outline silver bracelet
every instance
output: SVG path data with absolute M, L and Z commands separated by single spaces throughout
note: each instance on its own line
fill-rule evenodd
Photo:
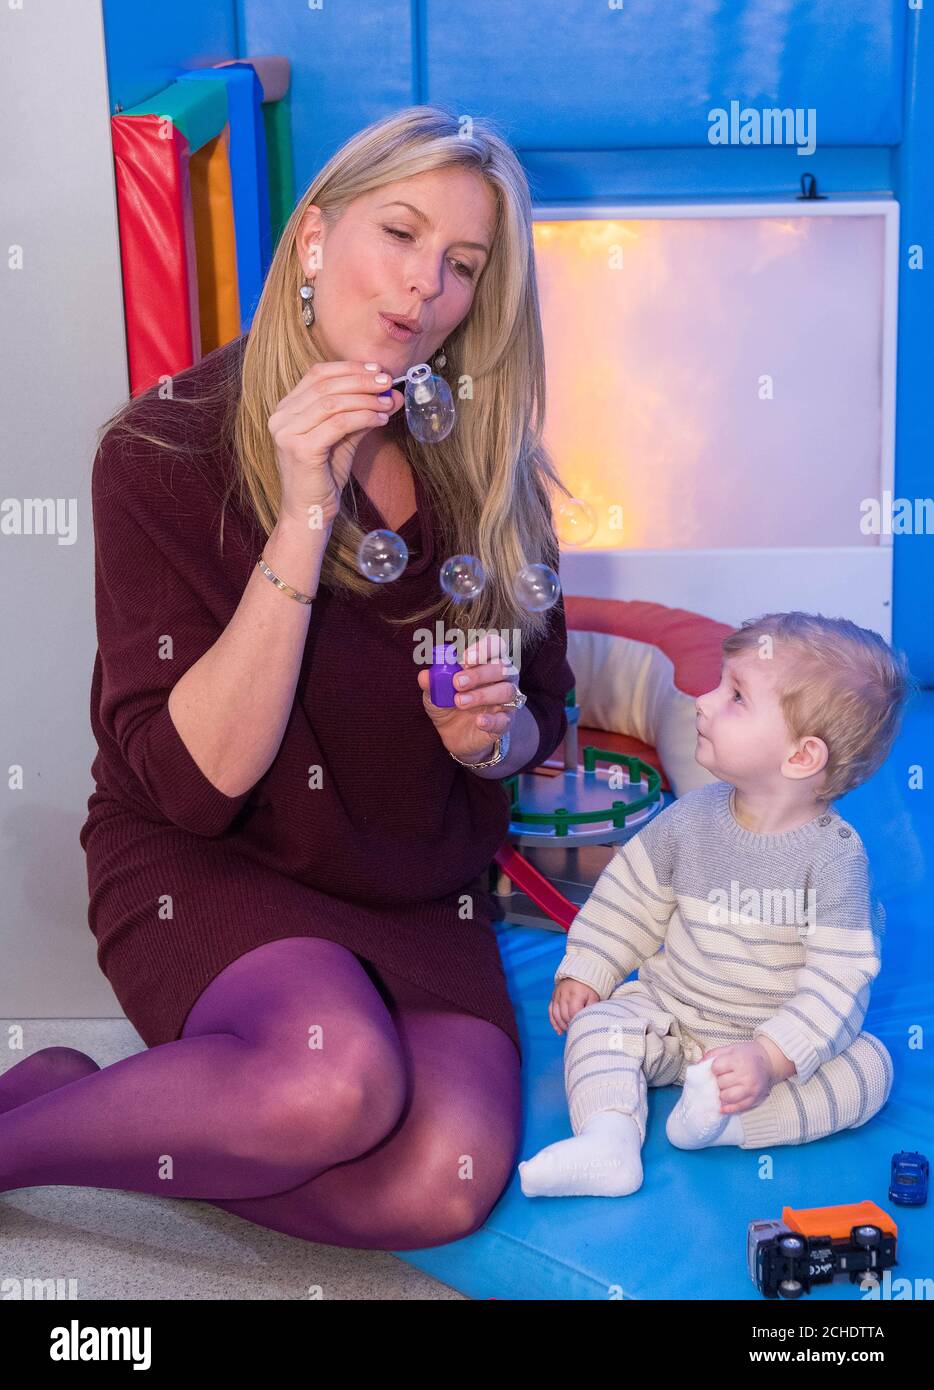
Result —
M 450 754 L 454 759 L 463 765 L 473 768 L 484 768 L 496 765 L 504 760 L 508 755 L 511 738 L 511 730 L 507 728 L 501 735 L 493 735 L 494 753 L 493 757 L 483 762 L 469 763 L 457 758 L 455 754 Z M 517 687 L 512 700 L 504 703 L 501 708 L 521 709 L 527 702 L 527 696 Z
M 508 752 L 511 736 L 511 731 L 507 729 L 501 734 L 493 736 L 494 750 L 494 756 L 482 762 L 470 763 L 458 758 L 453 753 L 449 754 L 456 761 L 470 768 L 484 768 L 495 765 L 505 760 Z
M 263 573 L 281 590 L 292 598 L 307 605 L 312 605 L 314 597 L 301 593 L 281 580 L 270 568 L 261 554 L 257 562 Z

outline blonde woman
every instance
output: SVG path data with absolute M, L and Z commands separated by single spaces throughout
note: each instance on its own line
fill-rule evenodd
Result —
M 91 698 L 96 784 L 82 831 L 99 963 L 148 1049 L 103 1069 L 71 1048 L 39 1051 L 0 1077 L 0 1190 L 51 1184 L 89 1185 L 209 1201 L 261 1225 L 311 1240 L 361 1248 L 408 1249 L 454 1241 L 481 1226 L 514 1171 L 520 1130 L 519 1039 L 497 946 L 486 873 L 510 818 L 502 779 L 551 755 L 565 732 L 564 698 L 571 687 L 563 605 L 532 615 L 516 604 L 511 581 L 524 563 L 558 563 L 548 494 L 560 485 L 541 443 L 544 369 L 527 184 L 512 148 L 484 121 L 467 130 L 444 108 L 412 107 L 364 129 L 333 156 L 297 204 L 278 245 L 249 333 L 124 407 L 103 429 L 93 471 L 98 643 Z M 411 437 L 394 377 L 427 360 L 451 383 L 459 414 L 452 434 L 429 447 Z M 433 705 L 422 655 L 437 623 L 475 659 L 454 709 Z M 394 583 L 375 583 L 355 566 L 360 538 L 387 526 L 407 542 L 409 565 Z M 474 553 L 490 576 L 482 594 L 458 606 L 438 584 L 445 557 Z

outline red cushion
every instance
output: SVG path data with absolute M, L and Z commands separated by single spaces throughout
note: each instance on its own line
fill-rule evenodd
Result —
M 658 646 L 673 663 L 677 688 L 690 695 L 704 694 L 719 682 L 721 661 L 720 644 L 735 628 L 698 613 L 646 601 L 632 600 L 627 601 L 564 595 L 567 628 L 613 634 Z
M 722 640 L 734 630 L 730 625 L 691 611 L 642 600 L 617 600 L 564 595 L 567 628 L 615 635 L 657 646 L 673 662 L 675 687 L 687 694 L 697 696 L 709 690 L 718 683 L 720 677 Z M 642 759 L 660 772 L 662 791 L 672 790 L 656 749 L 635 737 L 615 732 L 580 726 L 578 730 L 579 748 L 588 744 Z

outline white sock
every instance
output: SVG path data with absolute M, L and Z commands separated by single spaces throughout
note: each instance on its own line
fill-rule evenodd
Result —
M 745 1137 L 740 1114 L 725 1115 L 721 1113 L 717 1078 L 712 1073 L 713 1057 L 687 1067 L 681 1098 L 669 1115 L 666 1125 L 666 1132 L 671 1144 L 683 1149 L 693 1149 L 728 1144 L 741 1145 Z
M 518 1164 L 522 1191 L 527 1196 L 600 1195 L 621 1196 L 635 1192 L 642 1184 L 641 1135 L 635 1119 L 631 1114 L 610 1110 L 597 1111 L 586 1120 L 577 1136 L 548 1145 L 532 1158 Z

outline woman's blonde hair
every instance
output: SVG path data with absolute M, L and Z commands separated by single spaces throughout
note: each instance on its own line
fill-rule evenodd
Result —
M 520 643 L 544 637 L 550 612 L 529 613 L 517 603 L 512 586 L 516 572 L 531 562 L 558 567 L 558 547 L 551 516 L 550 489 L 569 495 L 542 443 L 545 397 L 544 353 L 534 262 L 531 203 L 526 177 L 512 148 L 486 118 L 460 118 L 441 105 L 421 105 L 403 109 L 359 131 L 328 160 L 297 203 L 278 242 L 243 351 L 240 392 L 225 421 L 234 449 L 236 472 L 224 502 L 238 483 L 241 507 L 248 502 L 267 535 L 274 529 L 282 485 L 267 422 L 281 400 L 321 356 L 302 321 L 299 289 L 305 279 L 295 242 L 309 205 L 320 207 L 326 228 L 332 227 L 355 198 L 381 186 L 447 166 L 475 170 L 493 192 L 497 212 L 489 259 L 482 270 L 468 315 L 445 342 L 447 364 L 440 374 L 448 378 L 457 410 L 457 424 L 445 440 L 424 446 L 409 433 L 401 407 L 382 432 L 402 448 L 432 501 L 439 560 L 465 552 L 478 556 L 488 576 L 484 591 L 470 602 L 454 603 L 439 586 L 438 599 L 418 612 L 390 620 L 400 625 L 441 618 L 446 628 L 517 631 Z M 346 506 L 346 492 L 322 563 L 321 582 L 333 589 L 368 596 L 380 588 L 357 571 L 357 549 L 365 533 Z
M 792 611 L 747 620 L 721 643 L 724 656 L 736 655 L 754 648 L 778 662 L 776 693 L 792 738 L 819 737 L 828 747 L 828 761 L 815 791 L 817 799 L 832 802 L 863 783 L 885 762 L 900 727 L 907 697 L 920 688 L 910 673 L 905 655 L 890 648 L 879 634 L 842 618 Z

